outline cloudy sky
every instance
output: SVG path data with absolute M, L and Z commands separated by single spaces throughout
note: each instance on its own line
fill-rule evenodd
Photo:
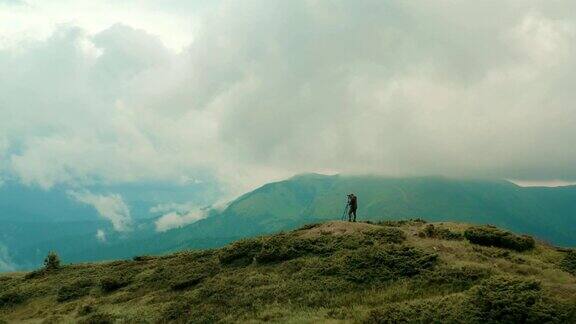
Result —
M 238 191 L 300 172 L 378 173 L 388 175 L 436 175 L 564 181 L 576 181 L 576 2 L 569 0 L 470 1 L 294 0 L 192 1 L 179 0 L 0 0 L 0 179 L 17 179 L 26 184 L 46 188 L 61 185 L 78 188 L 90 183 L 123 183 L 141 181 L 179 181 L 209 175 Z

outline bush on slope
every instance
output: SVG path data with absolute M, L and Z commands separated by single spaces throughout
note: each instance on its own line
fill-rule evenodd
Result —
M 488 226 L 473 226 L 467 229 L 464 233 L 465 238 L 469 240 L 472 243 L 480 245 L 498 247 L 511 249 L 517 251 L 525 251 L 535 247 L 535 242 L 533 238 L 525 235 L 519 236 L 507 231 L 501 230 L 495 227 L 486 225 Z

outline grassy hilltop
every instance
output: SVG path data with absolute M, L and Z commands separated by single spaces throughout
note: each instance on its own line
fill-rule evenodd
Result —
M 376 224 L 333 222 L 305 226 L 299 230 L 238 241 L 221 249 L 182 252 L 165 256 L 154 257 L 142 256 L 130 261 L 66 265 L 56 269 L 0 275 L 0 322 L 59 323 L 95 323 L 220 322 L 360 322 L 376 323 L 397 322 L 550 322 L 563 323 L 576 322 L 576 252 L 563 250 L 491 227 L 477 227 L 454 223 L 426 223 L 422 221 L 391 221 Z

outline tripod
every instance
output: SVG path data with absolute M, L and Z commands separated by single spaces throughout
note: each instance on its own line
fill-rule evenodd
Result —
M 345 206 L 344 210 L 342 214 L 341 221 L 345 221 L 346 217 L 346 213 L 347 213 L 349 207 L 349 203 L 347 202 Z

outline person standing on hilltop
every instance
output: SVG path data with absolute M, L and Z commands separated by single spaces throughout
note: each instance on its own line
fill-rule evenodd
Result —
M 358 203 L 357 197 L 352 193 L 351 193 L 349 194 L 348 195 L 348 221 L 351 222 L 356 222 L 356 218 Z M 353 219 L 352 217 L 353 214 Z

